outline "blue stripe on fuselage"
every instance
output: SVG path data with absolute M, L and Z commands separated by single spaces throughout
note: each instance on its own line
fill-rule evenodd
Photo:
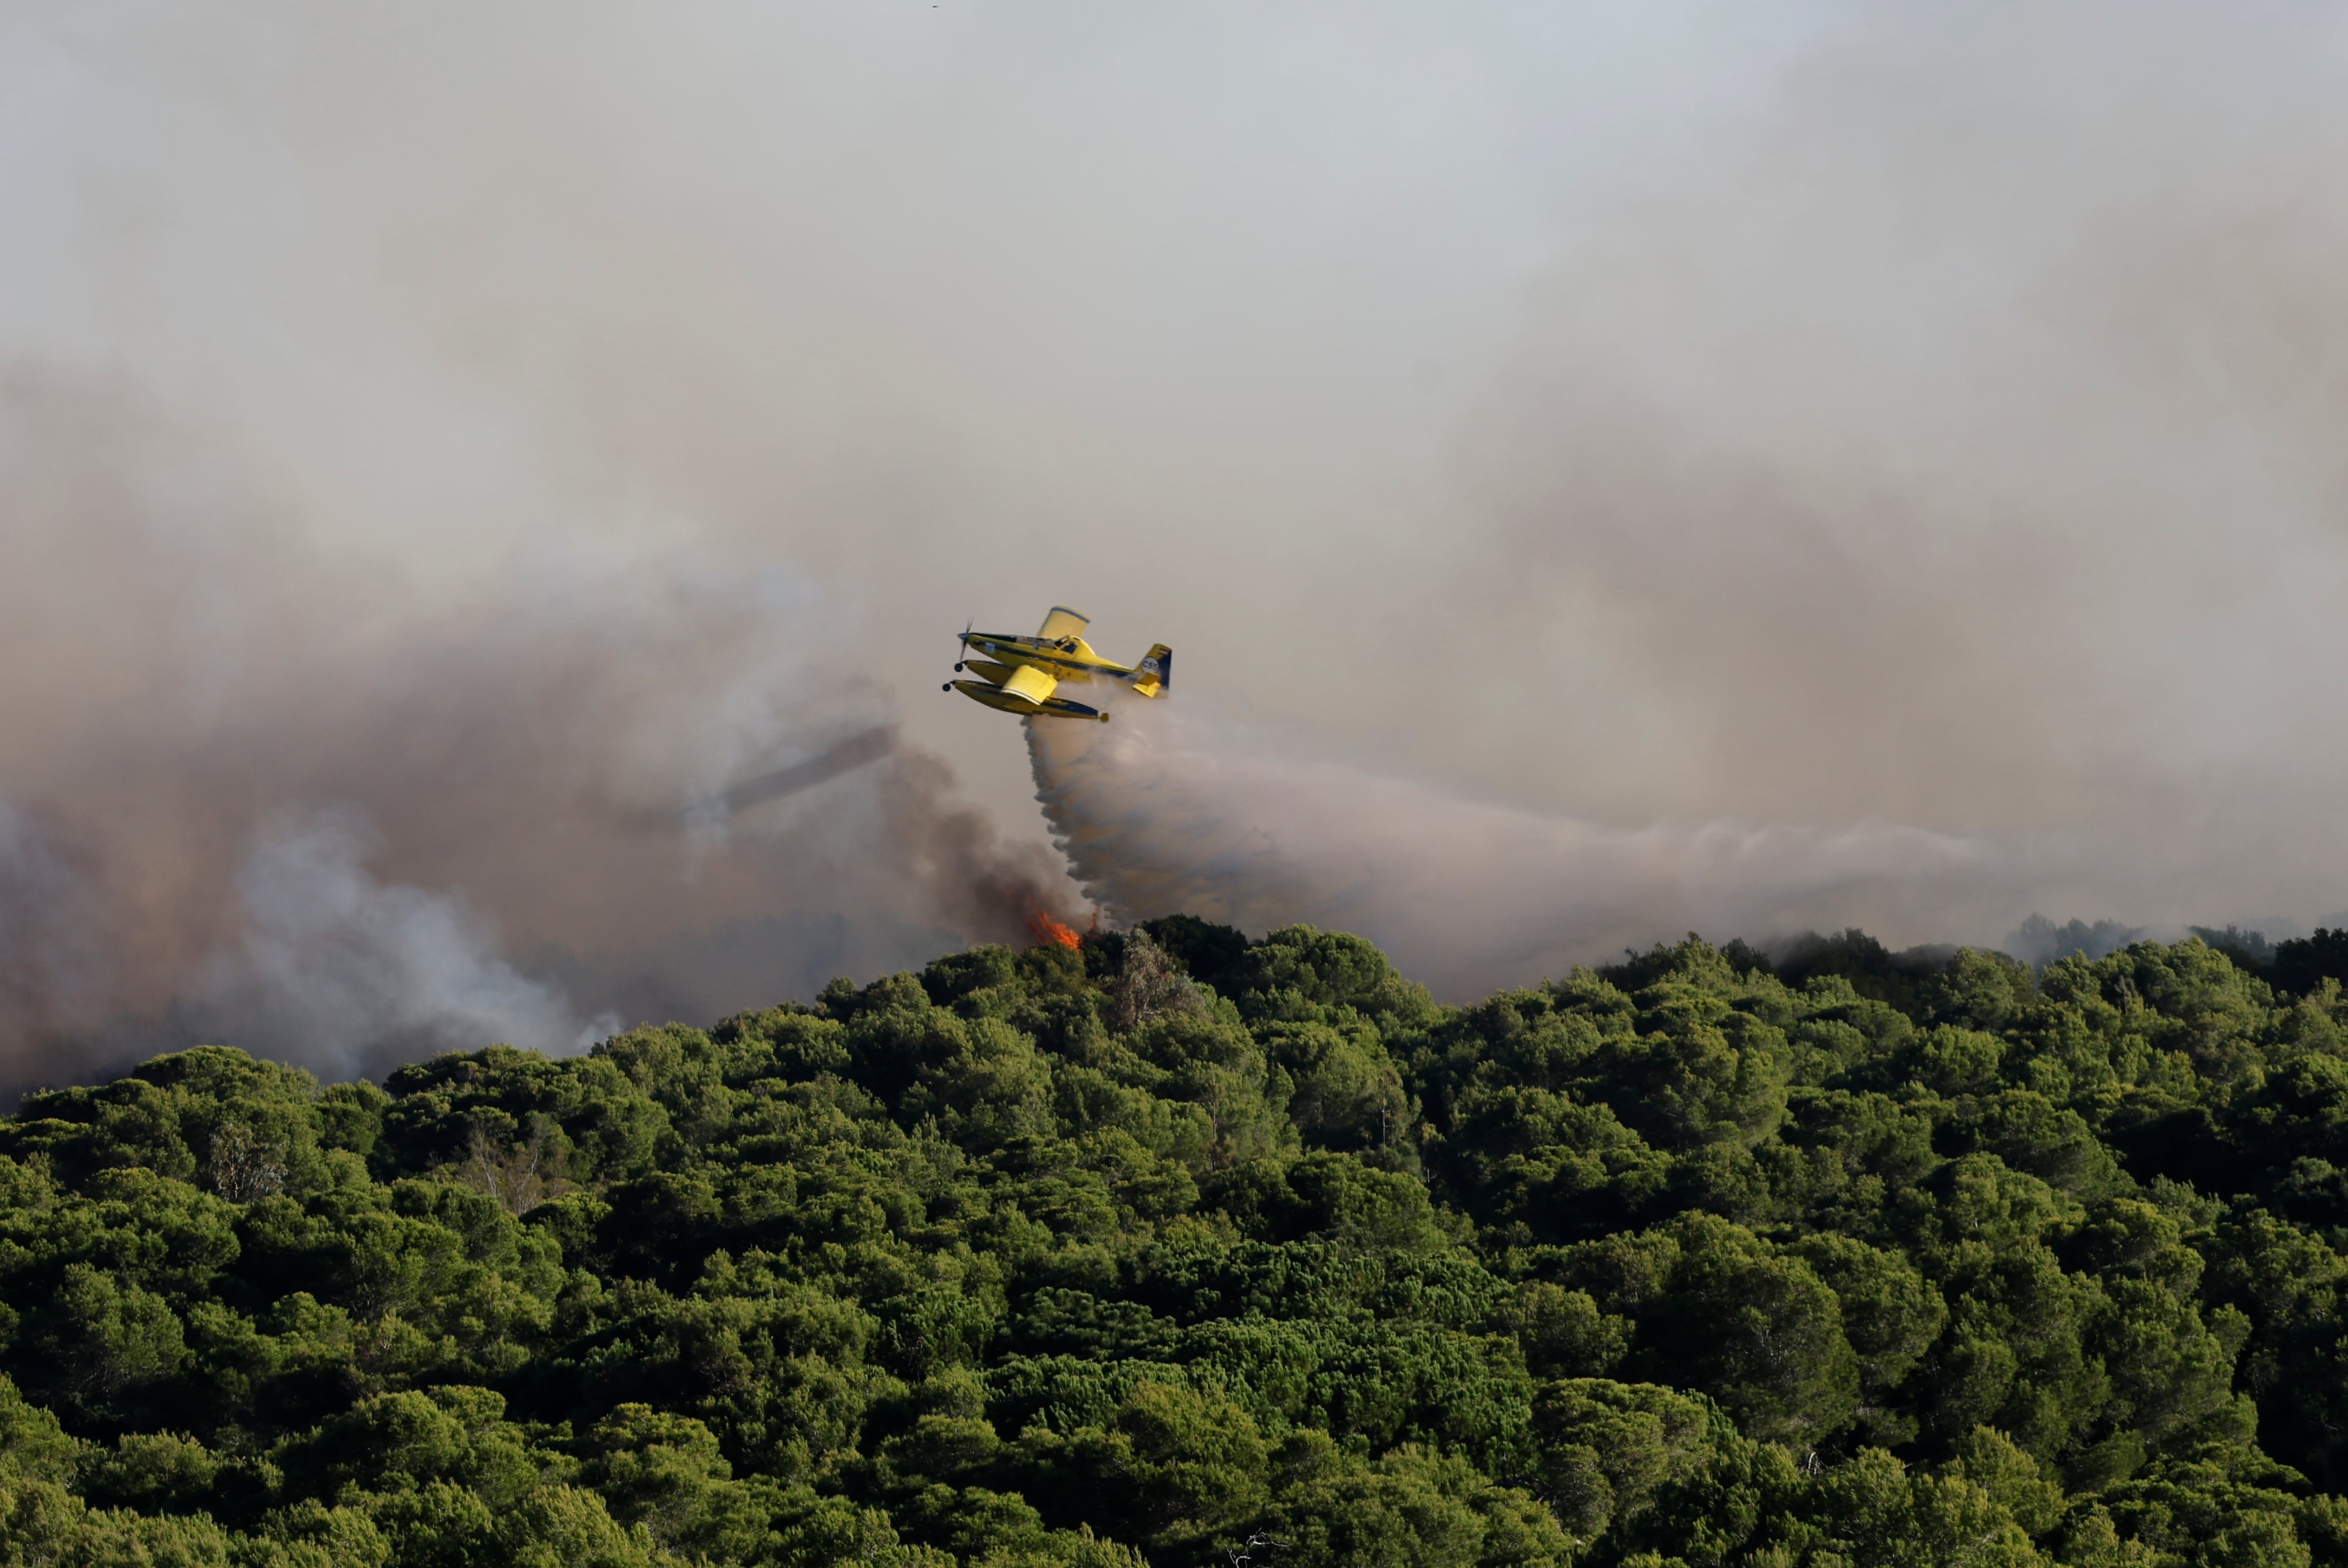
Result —
M 968 633 L 960 635 L 964 644 L 1001 659 L 1012 659 L 1083 675 L 1119 676 L 1132 673 L 1129 670 L 1105 662 L 1090 663 L 1057 656 L 1056 651 L 1048 652 L 1034 640 L 1001 635 Z

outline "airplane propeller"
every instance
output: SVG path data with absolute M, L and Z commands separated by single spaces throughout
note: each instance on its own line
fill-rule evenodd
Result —
M 966 651 L 968 634 L 974 624 L 974 620 L 966 621 L 965 630 L 957 645 Z M 953 666 L 953 670 L 958 673 L 963 671 L 965 666 L 963 661 L 957 660 Z M 950 692 L 953 690 L 953 683 L 950 682 L 942 685 L 941 691 Z

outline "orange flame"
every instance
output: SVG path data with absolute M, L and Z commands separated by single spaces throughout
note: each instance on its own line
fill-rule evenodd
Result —
M 1075 949 L 1080 946 L 1081 938 L 1076 930 L 1041 909 L 1029 911 L 1025 920 L 1036 945 Z

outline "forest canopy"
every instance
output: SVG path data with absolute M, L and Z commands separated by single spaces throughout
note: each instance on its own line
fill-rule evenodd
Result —
M 1277 1568 L 2203 1568 L 2348 1563 L 2348 1017 L 2332 933 L 2287 954 L 2146 942 L 2034 968 L 1977 950 L 1894 955 L 1852 932 L 1766 957 L 1694 939 L 1463 1008 L 1438 1006 L 1362 939 L 1298 927 L 1261 939 L 1179 917 L 1066 948 L 978 948 L 800 1006 L 628 1032 L 572 1060 L 497 1047 L 335 1086 L 219 1046 L 158 1058 L 117 1082 L 32 1094 L 0 1133 L 0 1556 L 9 1564 L 468 1565 L 868 1564 L 1061 1568 L 1219 1563 L 1243 1540 Z

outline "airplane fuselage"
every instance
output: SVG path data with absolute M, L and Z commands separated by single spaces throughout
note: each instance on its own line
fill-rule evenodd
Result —
M 1125 678 L 1134 675 L 1135 670 L 1103 658 L 1080 638 L 1068 638 L 1053 641 L 1037 637 L 1005 634 L 966 632 L 960 637 L 966 650 L 1011 669 L 1023 663 L 1041 668 L 1061 682 L 1091 680 L 1095 677 Z

